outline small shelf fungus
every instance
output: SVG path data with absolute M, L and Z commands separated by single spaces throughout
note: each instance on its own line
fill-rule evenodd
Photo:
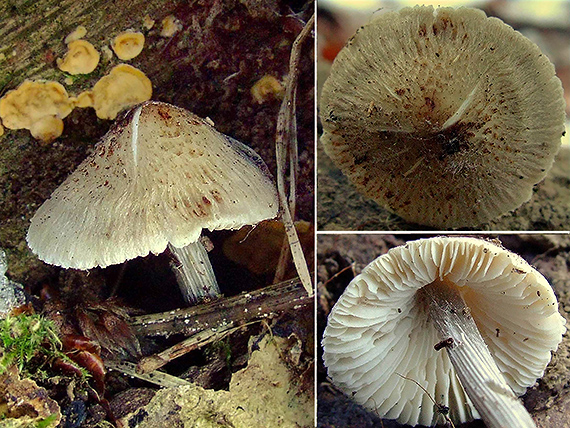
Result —
M 320 115 L 323 127 L 322 142 L 326 152 L 359 191 L 408 221 L 440 228 L 476 226 L 514 209 L 531 198 L 534 185 L 544 179 L 558 151 L 564 128 L 565 106 L 561 81 L 555 76 L 554 67 L 535 44 L 497 18 L 488 18 L 482 11 L 468 8 L 417 7 L 381 13 L 358 31 L 338 54 L 323 88 L 320 103 Z
M 566 331 L 564 318 L 559 314 L 555 294 L 544 277 L 519 256 L 491 242 L 473 238 L 441 237 L 408 242 L 371 262 L 348 286 L 332 310 L 323 336 L 324 360 L 332 381 L 355 400 L 386 418 L 395 419 L 404 424 L 430 426 L 438 416 L 431 399 L 436 400 L 440 408 L 449 408 L 449 417 L 455 424 L 482 418 L 489 427 L 535 427 L 533 420 L 516 397 L 521 395 L 540 378 Z
M 68 34 L 64 40 L 65 43 L 69 45 L 70 43 L 75 41 L 81 39 L 86 36 L 87 32 L 87 30 L 84 26 L 80 25 L 79 25 L 69 34 Z
M 206 251 L 199 240 L 202 230 L 238 229 L 276 216 L 278 209 L 276 189 L 262 159 L 249 147 L 218 132 L 208 122 L 185 110 L 165 103 L 151 101 L 142 104 L 131 111 L 108 132 L 96 146 L 94 152 L 63 183 L 38 210 L 32 219 L 27 237 L 28 245 L 39 258 L 49 263 L 68 268 L 85 269 L 108 266 L 151 253 L 158 254 L 169 248 L 178 260 L 176 272 L 185 298 L 188 302 L 196 302 L 207 296 L 217 296 L 219 291 Z
M 126 31 L 121 33 L 115 37 L 111 45 L 113 50 L 119 59 L 126 61 L 134 58 L 140 54 L 144 48 L 145 38 L 143 34 L 139 32 L 130 31 Z
M 275 77 L 271 75 L 264 75 L 251 87 L 250 92 L 253 98 L 258 104 L 262 104 L 270 100 L 282 100 L 285 94 L 285 89 L 280 81 Z
M 69 115 L 73 109 L 73 105 L 67 91 L 60 83 L 49 81 L 32 81 L 26 80 L 17 88 L 8 92 L 5 96 L 0 99 L 0 117 L 5 127 L 9 129 L 29 129 L 33 137 L 45 143 L 51 142 L 62 134 L 64 125 L 62 119 Z
M 59 58 L 57 60 L 57 64 L 59 69 L 73 75 L 80 74 L 87 74 L 93 72 L 96 68 L 99 62 L 100 54 L 90 42 L 81 39 L 72 41 L 68 45 L 68 50 L 63 59 Z
M 74 107 L 82 108 L 93 107 L 94 100 L 93 99 L 93 95 L 92 91 L 88 90 L 82 92 L 76 96 L 70 98 L 71 102 L 72 103 Z
M 183 28 L 180 22 L 177 18 L 172 15 L 169 15 L 162 20 L 162 28 L 160 34 L 161 37 L 168 38 L 172 37 Z
M 91 92 L 91 96 L 93 100 L 93 106 L 96 111 L 97 117 L 104 119 L 115 119 L 120 111 L 150 99 L 152 95 L 152 83 L 142 71 L 136 68 L 126 64 L 119 64 L 112 69 L 109 74 L 101 78 L 94 86 Z

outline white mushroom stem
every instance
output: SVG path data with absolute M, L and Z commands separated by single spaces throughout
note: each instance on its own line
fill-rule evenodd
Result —
M 443 341 L 451 342 L 449 338 L 453 339 L 452 343 L 445 347 L 451 361 L 466 392 L 488 427 L 493 428 L 515 427 L 524 428 L 537 428 L 530 415 L 505 381 L 486 345 L 471 315 L 469 309 L 456 286 L 443 281 L 436 281 L 418 290 L 418 298 L 427 304 L 430 318 L 439 332 Z
M 171 244 L 167 245 L 176 258 L 178 263 L 174 266 L 179 286 L 185 300 L 189 304 L 195 304 L 208 297 L 213 298 L 220 295 L 220 291 L 206 250 L 201 242 L 197 241 L 179 249 Z

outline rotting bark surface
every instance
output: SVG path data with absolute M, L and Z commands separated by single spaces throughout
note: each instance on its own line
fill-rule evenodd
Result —
M 391 235 L 370 235 L 344 234 L 342 235 L 319 235 L 317 242 L 317 340 L 321 340 L 328 314 L 352 278 L 374 259 L 406 241 L 429 237 L 421 234 Z M 545 276 L 553 288 L 558 298 L 560 312 L 568 321 L 570 314 L 570 235 L 530 235 L 506 235 L 498 236 L 504 246 L 522 256 Z M 568 420 L 568 409 L 570 405 L 570 394 L 566 391 L 570 380 L 570 339 L 564 334 L 563 339 L 546 370 L 545 374 L 522 398 L 525 404 L 539 428 L 564 427 L 570 426 Z M 322 350 L 320 346 L 317 353 L 317 411 L 319 427 L 356 427 L 369 428 L 381 426 L 380 416 L 353 402 L 329 382 L 326 376 L 326 370 L 322 362 Z M 483 428 L 484 424 L 480 420 L 460 425 L 461 428 Z M 398 428 L 404 426 L 393 421 L 382 420 L 384 428 Z M 497 237 L 486 235 L 487 239 Z
M 349 231 L 366 230 L 390 231 L 405 230 L 433 230 L 427 226 L 410 223 L 390 212 L 370 199 L 360 194 L 339 169 L 333 164 L 320 145 L 318 149 L 317 208 L 318 215 L 317 222 L 317 230 L 345 230 Z M 570 148 L 562 148 L 559 153 L 551 170 L 546 178 L 535 186 L 532 198 L 518 208 L 483 225 L 461 229 L 461 230 L 518 231 L 532 230 L 537 231 L 561 231 L 570 229 L 570 177 L 568 173 L 568 165 L 570 165 Z

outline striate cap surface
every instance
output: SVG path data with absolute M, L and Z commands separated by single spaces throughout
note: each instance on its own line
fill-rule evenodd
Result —
M 38 210 L 32 219 L 27 237 L 28 245 L 39 258 L 51 264 L 80 269 L 116 264 L 151 252 L 157 254 L 163 252 L 169 243 L 176 247 L 182 247 L 198 240 L 202 230 L 235 229 L 275 217 L 278 209 L 277 193 L 271 178 L 261 158 L 249 147 L 218 132 L 206 121 L 184 109 L 160 102 L 146 102 L 129 112 L 125 119 L 117 123 L 95 147 L 94 151 L 63 183 Z

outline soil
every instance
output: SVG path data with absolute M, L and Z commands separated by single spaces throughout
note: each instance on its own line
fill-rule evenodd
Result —
M 326 323 L 326 318 L 331 309 L 353 277 L 359 273 L 368 263 L 391 248 L 403 244 L 407 241 L 427 237 L 423 234 L 367 235 L 358 234 L 326 235 L 320 234 L 317 240 L 318 297 L 317 316 L 317 338 L 320 342 Z M 568 234 L 562 235 L 524 234 L 520 235 L 484 235 L 489 238 L 498 238 L 506 248 L 518 253 L 543 274 L 551 284 L 558 298 L 560 312 L 566 319 L 570 319 L 570 238 Z M 570 396 L 568 389 L 570 382 L 570 338 L 565 334 L 544 375 L 522 398 L 525 406 L 529 411 L 539 428 L 566 427 L 570 425 L 567 411 L 570 405 Z M 395 428 L 404 426 L 389 420 L 381 420 L 380 416 L 365 409 L 351 400 L 331 384 L 326 375 L 326 370 L 322 362 L 322 350 L 319 346 L 317 354 L 317 414 L 319 427 L 376 427 Z M 481 428 L 485 426 L 480 420 L 463 424 L 461 428 Z

